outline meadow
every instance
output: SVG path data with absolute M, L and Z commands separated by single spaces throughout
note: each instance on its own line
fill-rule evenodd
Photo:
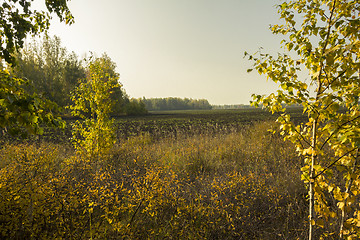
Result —
M 238 110 L 208 110 L 198 111 L 152 112 L 148 115 L 135 117 L 120 117 L 116 119 L 117 142 L 110 153 L 93 159 L 77 155 L 71 144 L 71 131 L 68 127 L 65 131 L 46 129 L 44 136 L 22 140 L 3 136 L 0 151 L 0 239 L 305 239 L 307 234 L 307 191 L 300 177 L 301 160 L 290 142 L 285 142 L 279 135 L 270 133 L 268 129 L 276 127 L 275 116 L 258 109 L 242 109 Z M 303 118 L 299 109 L 295 109 L 292 114 L 299 122 Z

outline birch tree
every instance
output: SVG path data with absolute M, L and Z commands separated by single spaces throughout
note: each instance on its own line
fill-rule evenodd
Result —
M 73 143 L 78 152 L 92 160 L 97 159 L 103 154 L 106 154 L 111 148 L 115 142 L 115 133 L 113 125 L 113 119 L 109 118 L 115 103 L 111 96 L 113 91 L 121 87 L 119 81 L 119 74 L 113 71 L 113 63 L 107 55 L 103 55 L 102 57 L 90 59 L 87 68 L 87 77 L 79 82 L 72 96 L 73 105 L 70 106 L 73 116 L 83 119 L 73 123 Z
M 255 106 L 260 104 L 273 113 L 278 112 L 282 113 L 277 119 L 280 127 L 279 131 L 286 139 L 296 143 L 297 151 L 303 157 L 302 178 L 308 187 L 309 215 L 309 239 L 324 237 L 337 234 L 340 238 L 354 239 L 360 237 L 360 172 L 359 163 L 360 131 L 360 107 L 359 103 L 360 89 L 360 20 L 359 16 L 360 4 L 358 0 L 302 0 L 298 1 L 286 1 L 277 7 L 283 24 L 270 26 L 273 33 L 285 36 L 281 43 L 284 53 L 273 56 L 262 53 L 251 55 L 245 53 L 253 63 L 253 67 L 247 71 L 256 70 L 259 74 L 263 74 L 279 85 L 279 90 L 269 95 L 253 95 Z M 299 124 L 293 122 L 285 107 L 294 104 L 302 105 L 304 114 L 309 117 L 307 121 Z

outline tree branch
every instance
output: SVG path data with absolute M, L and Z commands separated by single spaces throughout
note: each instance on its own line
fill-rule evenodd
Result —
M 347 152 L 341 156 L 328 166 L 314 177 L 312 178 L 315 179 L 319 176 L 323 174 L 323 173 L 334 165 L 344 157 L 354 151 L 358 149 L 356 148 L 353 149 Z
M 336 130 L 335 128 L 335 131 L 330 134 L 330 135 L 325 141 L 322 145 L 320 149 L 321 150 L 323 149 L 326 144 L 336 132 L 340 129 L 345 125 L 352 122 L 357 119 L 360 118 L 360 115 L 350 120 L 345 122 L 340 125 L 339 124 Z
M 300 143 L 303 147 L 303 144 L 301 142 L 302 139 L 308 146 L 311 146 L 311 143 L 307 141 L 301 133 L 295 128 L 294 127 L 296 134 L 297 132 L 300 137 L 298 137 Z M 286 123 L 291 124 L 291 122 L 288 122 L 286 119 L 282 118 L 284 119 Z
M 344 70 L 336 77 L 326 86 L 320 94 L 324 93 L 327 89 L 329 89 L 330 86 L 339 78 L 346 73 L 347 69 L 345 70 Z
M 140 202 L 137 207 L 134 213 L 131 218 L 130 222 L 129 223 L 130 226 L 134 220 L 135 216 L 140 208 L 144 199 L 141 199 Z

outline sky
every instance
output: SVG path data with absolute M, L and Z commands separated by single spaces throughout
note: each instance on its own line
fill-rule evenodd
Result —
M 277 89 L 276 85 L 254 72 L 249 74 L 246 70 L 251 66 L 251 62 L 244 58 L 244 52 L 255 53 L 261 47 L 263 52 L 274 54 L 283 51 L 280 47 L 281 37 L 272 34 L 268 25 L 280 23 L 279 16 L 275 6 L 281 2 L 277 0 L 101 0 L 72 0 L 67 3 L 75 19 L 75 23 L 70 26 L 60 23 L 56 17 L 52 20 L 49 33 L 60 37 L 63 46 L 83 57 L 89 50 L 99 56 L 105 53 L 116 63 L 122 85 L 129 96 L 136 98 L 174 97 L 200 99 L 207 99 L 212 105 L 235 104 L 248 104 L 251 99 L 251 94 L 269 94 Z M 36 0 L 33 7 L 41 7 L 43 0 Z

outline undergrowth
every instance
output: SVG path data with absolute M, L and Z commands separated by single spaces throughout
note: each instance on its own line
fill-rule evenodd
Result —
M 0 235 L 2 239 L 304 239 L 306 232 L 306 190 L 300 179 L 299 166 L 301 162 L 295 154 L 291 144 L 282 140 L 280 136 L 270 134 L 267 130 L 274 123 L 264 122 L 245 127 L 242 131 L 226 133 L 202 134 L 157 139 L 146 133 L 124 139 L 118 142 L 109 154 L 105 155 L 98 161 L 92 162 L 68 149 L 68 145 L 46 143 L 34 144 L 6 144 L 0 150 Z

